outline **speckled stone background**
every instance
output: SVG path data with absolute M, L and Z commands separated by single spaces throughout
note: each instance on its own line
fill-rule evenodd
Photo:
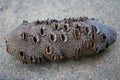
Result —
M 0 0 L 0 80 L 120 80 L 120 0 Z M 42 64 L 24 64 L 12 56 L 8 54 L 5 50 L 5 38 L 6 34 L 13 30 L 15 28 L 20 24 L 22 23 L 22 20 L 27 20 L 30 22 L 39 19 L 39 20 L 44 19 L 51 18 L 62 19 L 65 17 L 69 18 L 70 17 L 77 17 L 80 16 L 87 16 L 91 18 L 93 17 L 97 19 L 105 24 L 112 26 L 117 30 L 118 36 L 116 42 L 111 46 L 104 52 L 90 57 L 83 57 L 77 60 L 72 59 L 68 60 L 62 60 L 64 61 L 58 63 L 54 62 L 46 62 Z

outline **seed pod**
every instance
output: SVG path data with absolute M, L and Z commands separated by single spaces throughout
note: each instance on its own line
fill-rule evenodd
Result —
M 25 63 L 32 63 L 37 62 L 35 63 L 40 63 L 46 60 L 58 61 L 61 60 L 66 57 L 70 58 L 75 57 L 77 58 L 82 55 L 91 55 L 97 53 L 106 49 L 107 48 L 116 41 L 116 37 L 117 35 L 116 30 L 111 27 L 105 25 L 99 22 L 94 19 L 90 19 L 86 17 L 80 17 L 76 18 L 68 18 L 70 19 L 65 18 L 62 20 L 54 20 L 56 19 L 48 20 L 39 20 L 29 23 L 27 21 L 23 21 L 23 23 L 18 27 L 10 33 L 8 34 L 6 42 L 6 49 L 8 53 L 12 54 L 17 57 Z M 32 42 L 33 44 L 30 43 Z

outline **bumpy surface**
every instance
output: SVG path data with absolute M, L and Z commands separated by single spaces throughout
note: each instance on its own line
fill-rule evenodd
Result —
M 89 55 L 93 54 L 98 53 L 101 51 L 103 51 L 113 43 L 115 42 L 116 38 L 116 31 L 112 28 L 100 23 L 96 20 L 94 18 L 90 19 L 86 17 L 79 17 L 77 18 L 72 18 L 60 20 L 50 19 L 52 20 L 46 19 L 48 20 L 42 20 L 40 21 L 38 20 L 30 23 L 26 21 L 23 21 L 23 22 L 19 27 L 14 30 L 9 34 L 8 33 L 8 37 L 6 41 L 6 48 L 7 52 L 15 56 L 21 60 L 26 63 L 40 63 L 46 60 L 58 61 L 61 60 L 66 57 L 69 58 L 75 57 L 76 58 L 83 55 Z

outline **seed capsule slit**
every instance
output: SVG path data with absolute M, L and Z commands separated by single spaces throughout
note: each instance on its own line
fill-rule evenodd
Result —
M 49 38 L 51 42 L 56 42 L 57 40 L 57 35 L 53 33 L 49 35 Z
M 23 20 L 23 23 L 28 23 L 28 21 L 27 20 Z
M 69 25 L 67 23 L 66 25 L 65 23 L 64 28 L 65 31 L 69 31 L 70 29 Z
M 49 53 L 50 52 L 49 45 L 47 48 L 47 52 Z
M 75 38 L 78 39 L 80 38 L 80 34 L 81 34 L 79 29 L 77 27 L 74 31 Z
M 104 43 L 105 42 L 107 37 L 106 36 L 104 33 L 101 35 L 101 43 Z
M 89 32 L 89 28 L 87 27 L 85 27 L 85 33 L 88 34 Z
M 22 40 L 27 41 L 28 37 L 28 34 L 26 32 L 22 32 L 24 33 L 20 33 L 22 34 L 20 35 Z
M 52 54 L 53 50 L 54 49 L 50 46 L 46 46 L 46 53 L 47 55 Z
M 84 40 L 85 49 L 86 47 L 88 50 L 89 46 L 89 40 Z
M 41 35 L 44 35 L 44 31 L 42 27 L 40 29 Z
M 33 57 L 31 55 L 30 59 L 31 63 L 33 61 Z
M 20 57 L 24 57 L 24 52 L 23 51 L 19 51 L 19 55 Z
M 35 44 L 37 41 L 37 39 L 34 35 L 33 40 Z
M 91 41 L 90 46 L 91 49 L 95 49 L 96 47 L 96 46 L 95 42 Z
M 35 62 L 35 58 L 32 56 L 29 57 L 30 62 Z
M 82 55 L 82 49 L 80 48 L 78 48 L 78 54 L 79 56 Z
M 54 40 L 54 35 L 52 34 L 51 33 L 50 37 L 53 42 Z
M 40 62 L 42 62 L 42 58 L 40 57 L 38 58 Z
M 96 39 L 96 35 L 93 31 L 91 34 L 91 38 L 94 42 Z
M 61 41 L 66 42 L 67 42 L 68 38 L 67 40 L 67 35 L 65 34 L 61 34 L 60 39 L 61 37 Z
M 58 24 L 54 24 L 54 30 L 58 30 Z
M 92 26 L 92 32 L 94 32 L 98 33 L 99 30 L 93 25 Z

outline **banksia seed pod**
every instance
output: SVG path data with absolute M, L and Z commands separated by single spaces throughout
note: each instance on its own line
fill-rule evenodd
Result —
M 23 21 L 23 23 L 9 34 L 8 34 L 6 42 L 6 49 L 8 53 L 13 55 L 20 59 L 21 60 L 26 63 L 40 63 L 45 61 L 46 60 L 58 61 L 61 60 L 66 57 L 69 58 L 75 57 L 78 58 L 79 56 L 86 55 L 91 55 L 103 51 L 113 43 L 117 40 L 116 39 L 117 35 L 116 30 L 111 27 L 105 25 L 101 23 L 94 19 L 90 19 L 86 17 L 80 17 L 76 18 L 72 18 L 60 20 L 50 20 L 48 19 L 44 21 L 44 20 L 39 21 L 39 20 L 30 23 L 27 21 Z

